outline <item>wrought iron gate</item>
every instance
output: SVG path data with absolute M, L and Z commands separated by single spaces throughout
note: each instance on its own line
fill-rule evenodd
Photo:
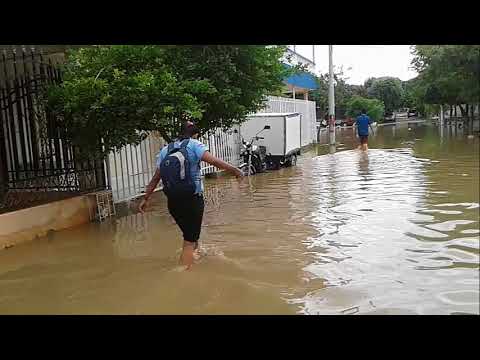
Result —
M 60 123 L 42 104 L 41 95 L 46 85 L 61 82 L 61 73 L 58 67 L 41 52 L 31 49 L 24 49 L 20 52 L 4 50 L 0 57 L 0 213 L 15 210 L 88 192 L 107 188 L 108 184 L 103 161 L 75 161 L 77 150 L 69 144 L 65 136 L 67 130 Z

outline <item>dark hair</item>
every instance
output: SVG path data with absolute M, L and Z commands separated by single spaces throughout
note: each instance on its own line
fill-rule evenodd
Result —
M 178 138 L 180 140 L 190 138 L 196 134 L 199 134 L 200 132 L 199 128 L 194 123 L 190 121 L 185 121 L 182 125 Z
M 366 110 L 364 109 L 361 110 L 362 114 L 366 114 Z

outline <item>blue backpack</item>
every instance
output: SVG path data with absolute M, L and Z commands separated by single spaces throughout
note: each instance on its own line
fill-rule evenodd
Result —
M 187 146 L 189 142 L 189 139 L 185 139 L 181 143 L 179 148 L 175 148 L 174 143 L 170 143 L 168 146 L 167 153 L 165 157 L 160 164 L 160 172 L 163 185 L 163 190 L 167 197 L 185 197 L 193 195 L 195 192 L 195 184 L 192 180 L 190 169 L 190 163 L 188 159 Z

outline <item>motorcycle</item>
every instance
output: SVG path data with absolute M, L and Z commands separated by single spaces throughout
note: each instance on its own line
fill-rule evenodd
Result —
M 257 136 L 263 131 L 271 128 L 267 125 L 248 142 L 242 139 L 242 145 L 243 149 L 241 153 L 241 157 L 243 158 L 243 163 L 239 167 L 242 171 L 245 176 L 254 175 L 254 174 L 264 172 L 267 168 L 267 160 L 266 147 L 264 146 L 255 145 L 254 142 L 259 140 L 263 140 L 265 138 Z
M 243 149 L 241 153 L 241 157 L 243 158 L 243 162 L 239 167 L 243 172 L 245 176 L 252 175 L 266 171 L 266 164 L 265 160 L 266 156 L 266 148 L 263 146 L 259 146 L 254 144 L 254 140 L 259 140 L 264 138 L 256 136 L 249 141 L 251 142 L 247 142 L 242 138 L 242 145 Z

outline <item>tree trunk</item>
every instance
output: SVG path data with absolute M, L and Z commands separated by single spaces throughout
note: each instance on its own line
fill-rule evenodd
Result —
M 469 133 L 472 134 L 473 132 L 474 116 L 475 108 L 475 104 L 472 104 L 470 107 L 470 111 L 469 128 Z

